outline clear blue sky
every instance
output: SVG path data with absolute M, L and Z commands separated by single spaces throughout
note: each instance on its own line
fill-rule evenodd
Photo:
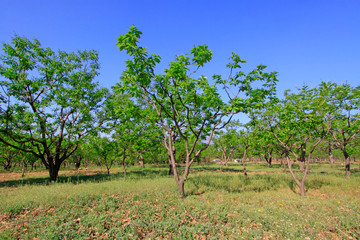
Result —
M 211 1 L 207 0 L 157 1 L 73 0 L 69 1 L 29 0 L 0 0 L 0 42 L 8 42 L 15 33 L 30 38 L 37 37 L 44 46 L 69 51 L 80 49 L 94 49 L 99 51 L 101 66 L 100 75 L 97 79 L 103 87 L 111 87 L 117 82 L 124 67 L 125 53 L 120 53 L 115 45 L 118 35 L 124 33 L 133 24 L 143 32 L 142 45 L 148 47 L 150 52 L 160 54 L 165 62 L 173 59 L 174 55 L 188 52 L 196 44 L 208 44 L 214 55 L 212 63 L 202 72 L 209 76 L 216 74 L 228 74 L 225 66 L 232 52 L 238 53 L 242 58 L 247 60 L 249 66 L 254 67 L 260 63 L 268 66 L 268 70 L 279 72 L 278 92 L 282 95 L 283 90 L 305 84 L 315 86 L 322 81 L 348 82 L 353 85 L 358 85 L 360 78 L 360 1 L 356 0 L 283 0 Z

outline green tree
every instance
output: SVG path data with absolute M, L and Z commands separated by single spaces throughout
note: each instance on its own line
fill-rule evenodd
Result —
M 64 160 L 71 156 L 78 147 L 82 138 L 98 129 L 102 122 L 98 119 L 100 109 L 107 90 L 99 88 L 94 79 L 98 72 L 99 67 L 98 60 L 98 55 L 96 51 L 81 51 L 69 53 L 62 51 L 55 52 L 49 48 L 43 48 L 37 38 L 32 41 L 24 37 L 16 36 L 12 38 L 11 44 L 3 44 L 2 53 L 0 57 L 1 94 L 2 98 L 0 113 L 0 141 L 7 145 L 24 152 L 31 153 L 40 159 L 49 170 L 50 181 L 56 181 L 60 167 Z
M 291 176 L 299 187 L 301 195 L 305 197 L 305 181 L 309 170 L 311 157 L 313 152 L 331 130 L 332 117 L 329 113 L 330 110 L 327 101 L 327 92 L 320 88 L 314 88 L 310 89 L 306 86 L 299 89 L 297 93 L 293 93 L 285 92 L 285 99 L 277 104 L 269 105 L 263 113 L 258 119 L 264 124 L 264 130 L 270 130 L 281 146 L 283 147 L 285 156 Z M 300 161 L 300 166 L 304 163 L 302 158 L 306 158 L 306 167 L 300 180 L 298 179 L 292 167 L 295 160 Z M 305 147 L 312 139 L 313 143 L 310 149 Z
M 152 156 L 156 147 L 162 140 L 161 136 L 157 127 L 149 123 L 150 119 L 153 114 L 152 109 L 148 107 L 147 103 L 142 100 L 144 99 L 133 99 L 128 95 L 123 93 L 121 88 L 118 84 L 113 87 L 113 92 L 110 96 L 107 102 L 107 108 L 111 118 L 110 127 L 112 131 L 112 136 L 117 142 L 121 150 L 123 158 L 122 163 L 124 170 L 124 177 L 126 177 L 127 161 L 132 160 L 129 156 L 131 156 L 136 159 L 139 164 L 144 168 L 144 161 L 153 160 Z
M 94 150 L 98 157 L 99 162 L 106 167 L 107 171 L 107 174 L 110 175 L 110 170 L 119 154 L 116 141 L 110 139 L 106 137 L 96 137 L 92 138 L 92 144 L 91 144 Z
M 356 138 L 360 131 L 360 115 L 359 111 L 360 107 L 360 87 L 353 87 L 348 84 L 337 85 L 333 83 L 328 87 L 328 91 L 331 91 L 332 101 L 329 101 L 333 108 L 332 114 L 334 117 L 333 125 L 331 133 L 335 144 L 338 149 L 340 149 L 343 154 L 345 161 L 345 174 L 346 178 L 350 178 L 351 153 L 355 150 L 351 147 L 351 143 L 356 140 Z
M 221 158 L 220 167 L 220 171 L 222 171 L 222 166 L 225 164 L 227 167 L 229 161 L 233 154 L 235 149 L 237 149 L 239 144 L 239 140 L 237 132 L 237 128 L 240 124 L 239 121 L 232 121 L 226 126 L 224 131 L 220 131 L 216 134 L 215 135 L 213 141 L 215 149 L 216 149 L 220 152 Z
M 277 73 L 264 73 L 265 66 L 261 65 L 247 74 L 241 71 L 241 64 L 247 62 L 234 53 L 231 57 L 231 62 L 227 65 L 231 73 L 228 79 L 224 79 L 219 75 L 213 75 L 213 86 L 205 76 L 198 76 L 198 70 L 211 60 L 213 54 L 206 45 L 195 46 L 188 54 L 176 56 L 174 61 L 169 63 L 169 67 L 165 69 L 163 74 L 155 74 L 155 67 L 160 61 L 160 56 L 148 53 L 146 48 L 138 46 L 138 40 L 142 33 L 133 25 L 126 34 L 119 36 L 117 45 L 121 51 L 124 51 L 132 58 L 126 61 L 126 69 L 121 77 L 122 90 L 134 97 L 145 99 L 152 108 L 155 115 L 152 124 L 159 126 L 163 132 L 163 143 L 168 153 L 170 161 L 174 171 L 174 178 L 177 184 L 180 195 L 184 198 L 184 183 L 190 171 L 190 167 L 199 157 L 202 151 L 206 149 L 211 142 L 214 132 L 224 127 L 236 113 L 247 112 L 252 108 L 260 108 L 265 100 L 274 93 Z M 181 175 L 176 166 L 176 143 L 181 140 L 185 147 L 185 168 Z M 219 86 L 223 87 L 225 96 L 220 95 Z M 205 144 L 200 148 L 196 148 L 200 144 Z M 253 86 L 260 82 L 257 87 Z

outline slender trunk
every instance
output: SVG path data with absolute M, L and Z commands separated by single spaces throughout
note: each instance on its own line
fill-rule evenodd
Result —
M 142 169 L 143 167 L 144 169 L 144 159 L 141 153 L 139 157 L 140 158 L 139 163 Z
M 245 164 L 245 160 L 247 151 L 247 147 L 244 151 L 243 158 L 242 159 L 243 171 L 245 180 L 247 180 L 248 179 L 247 172 Z
M 172 141 L 172 137 L 171 136 L 166 140 L 168 140 L 167 144 L 165 141 L 165 145 L 168 152 L 169 159 L 172 169 L 174 178 L 178 186 L 179 193 L 181 198 L 184 198 L 185 194 L 184 193 L 184 178 L 180 179 L 178 174 L 176 166 L 176 162 L 175 155 L 176 149 Z
M 283 172 L 286 173 L 287 171 L 286 164 L 286 160 L 285 162 L 283 158 L 281 158 L 281 163 L 280 163 L 282 167 L 283 165 Z
M 270 152 L 269 148 L 267 148 L 264 154 L 264 157 L 266 161 L 269 168 L 271 167 L 272 161 L 272 149 Z
M 25 174 L 25 170 L 26 166 L 24 159 L 22 162 L 22 172 L 21 177 L 23 178 Z
M 346 178 L 350 178 L 350 173 L 351 175 L 350 168 L 351 161 L 350 157 L 345 148 L 342 149 L 345 160 L 345 176 Z
M 124 171 L 124 178 L 126 178 L 126 172 L 127 174 L 126 170 L 127 168 L 126 163 L 125 159 L 126 161 L 126 148 L 123 148 L 123 159 L 122 163 Z
M 291 175 L 293 179 L 297 185 L 299 187 L 301 196 L 305 197 L 305 182 L 300 182 L 296 177 L 294 173 L 292 168 L 293 162 L 291 161 L 289 156 L 286 157 L 287 161 L 288 164 L 287 164 Z
M 329 161 L 331 165 L 333 165 L 335 161 L 334 162 L 334 157 L 332 151 L 332 145 L 329 140 L 329 146 L 328 150 L 329 156 Z

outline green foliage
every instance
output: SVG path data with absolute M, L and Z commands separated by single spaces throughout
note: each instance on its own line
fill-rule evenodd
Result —
M 0 129 L 0 141 L 18 150 L 31 153 L 40 159 L 50 170 L 50 178 L 55 181 L 60 164 L 75 151 L 82 137 L 92 132 L 96 131 L 101 122 L 99 122 L 100 112 L 103 100 L 108 90 L 99 88 L 94 79 L 98 74 L 98 53 L 94 51 L 81 51 L 68 53 L 60 50 L 55 52 L 49 48 L 43 48 L 37 39 L 32 40 L 15 35 L 10 44 L 4 43 L 0 57 L 1 94 Z
M 198 70 L 211 60 L 212 52 L 206 45 L 194 46 L 188 54 L 177 55 L 174 61 L 170 62 L 162 74 L 155 74 L 155 67 L 160 61 L 160 56 L 148 53 L 146 48 L 138 46 L 138 40 L 142 33 L 133 25 L 126 34 L 119 36 L 117 45 L 121 51 L 125 51 L 132 59 L 126 61 L 126 68 L 121 77 L 121 81 L 118 85 L 120 92 L 128 94 L 139 101 L 149 105 L 151 119 L 148 123 L 161 129 L 163 133 L 163 143 L 167 152 L 174 171 L 174 177 L 179 185 L 180 195 L 184 194 L 181 187 L 189 173 L 190 166 L 210 144 L 214 131 L 224 127 L 229 121 L 222 122 L 226 117 L 228 121 L 239 112 L 248 113 L 252 108 L 260 109 L 265 102 L 274 96 L 277 73 L 264 73 L 265 66 L 261 65 L 247 74 L 240 70 L 242 61 L 237 55 L 233 54 L 228 65 L 231 73 L 227 80 L 218 75 L 214 75 L 212 83 L 204 76 L 198 76 Z M 177 174 L 176 165 L 176 149 L 180 143 L 184 144 L 186 169 L 181 177 Z M 219 87 L 223 87 L 227 95 L 227 100 L 219 93 Z M 201 141 L 207 142 L 202 145 Z

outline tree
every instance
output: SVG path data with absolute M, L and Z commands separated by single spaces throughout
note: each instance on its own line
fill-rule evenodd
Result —
M 205 76 L 195 77 L 199 69 L 212 59 L 212 52 L 207 46 L 203 45 L 193 47 L 189 54 L 176 56 L 174 61 L 169 63 L 169 67 L 165 69 L 163 74 L 155 74 L 155 67 L 160 61 L 160 56 L 148 53 L 146 48 L 138 46 L 138 40 L 142 33 L 133 25 L 126 34 L 119 36 L 117 45 L 121 51 L 125 51 L 132 59 L 126 61 L 126 69 L 121 77 L 121 88 L 133 97 L 145 99 L 151 107 L 155 115 L 150 123 L 160 127 L 163 132 L 163 144 L 167 151 L 170 162 L 173 168 L 174 176 L 181 197 L 184 197 L 184 183 L 189 173 L 191 165 L 210 144 L 215 131 L 224 127 L 236 113 L 242 112 L 246 113 L 250 108 L 260 108 L 265 100 L 274 93 L 277 73 L 264 73 L 265 66 L 261 65 L 247 74 L 239 70 L 241 64 L 247 62 L 234 53 L 230 56 L 231 62 L 227 65 L 231 73 L 228 79 L 224 79 L 219 75 L 213 75 L 213 85 L 211 85 Z M 176 166 L 176 142 L 181 140 L 185 147 L 185 168 L 181 176 Z M 221 96 L 218 87 L 223 86 L 225 96 Z M 254 84 L 260 83 L 260 87 L 255 89 Z M 205 144 L 201 148 L 197 149 L 198 144 Z
M 251 125 L 252 129 L 252 133 L 253 139 L 252 137 L 251 143 L 253 147 L 252 151 L 254 155 L 263 157 L 264 158 L 269 168 L 272 166 L 272 162 L 274 155 L 275 151 L 279 148 L 277 140 L 269 130 L 269 129 L 266 130 L 262 129 L 263 125 L 258 125 L 257 122 L 256 115 L 252 114 L 251 113 L 250 119 L 251 117 L 251 121 L 249 124 Z
M 215 135 L 214 138 L 213 143 L 214 141 L 214 146 L 221 154 L 220 171 L 222 171 L 222 168 L 224 164 L 228 167 L 228 162 L 230 159 L 234 151 L 237 144 L 237 137 L 236 130 L 232 128 L 226 128 L 226 130 L 224 131 L 220 131 L 219 134 Z
M 253 133 L 251 127 L 251 121 L 250 123 L 241 125 L 242 129 L 239 129 L 238 134 L 238 146 L 237 146 L 239 151 L 242 151 L 243 155 L 241 159 L 241 160 L 243 167 L 243 171 L 245 180 L 248 178 L 247 173 L 245 161 L 246 157 L 248 153 L 248 150 L 251 144 L 251 140 L 253 137 Z
M 118 151 L 116 142 L 106 137 L 96 137 L 92 139 L 92 145 L 98 157 L 99 162 L 100 162 L 105 165 L 107 170 L 107 174 L 110 175 L 110 170 L 115 161 L 119 154 L 119 151 Z
M 15 160 L 14 158 L 18 156 L 19 154 L 17 150 L 10 147 L 8 145 L 0 144 L 0 162 L 4 169 L 5 170 L 10 170 L 13 165 Z
M 98 55 L 96 51 L 82 51 L 68 53 L 60 50 L 55 52 L 49 48 L 43 48 L 37 38 L 32 41 L 24 37 L 16 36 L 12 38 L 11 44 L 3 44 L 3 52 L 0 56 L 1 95 L 0 124 L 0 141 L 7 145 L 24 152 L 31 153 L 41 160 L 45 166 L 49 169 L 50 181 L 56 181 L 60 167 L 64 160 L 71 156 L 78 147 L 81 138 L 97 130 L 103 121 L 99 120 L 101 105 L 108 90 L 99 88 L 94 79 L 99 73 Z
M 360 131 L 360 115 L 359 111 L 360 105 L 360 87 L 352 87 L 348 84 L 337 85 L 333 83 L 327 86 L 323 86 L 323 88 L 327 87 L 327 88 L 330 93 L 331 99 L 330 103 L 333 108 L 332 114 L 334 119 L 333 127 L 331 133 L 335 144 L 337 148 L 341 150 L 345 159 L 345 174 L 346 178 L 350 178 L 350 167 L 351 161 L 350 157 L 352 150 L 349 146 L 350 143 L 355 140 Z
M 153 114 L 151 109 L 147 107 L 147 103 L 142 101 L 144 99 L 133 99 L 128 95 L 123 93 L 121 88 L 118 84 L 113 87 L 113 92 L 110 96 L 107 102 L 107 110 L 110 116 L 110 129 L 113 131 L 112 136 L 117 142 L 122 152 L 122 163 L 124 170 L 124 176 L 126 179 L 127 159 L 129 160 L 128 156 L 133 155 L 138 161 L 141 166 L 144 167 L 144 162 L 147 155 L 154 154 L 152 150 L 162 141 L 160 136 L 159 129 L 152 125 L 147 121 L 143 120 Z
M 327 100 L 327 92 L 320 88 L 309 89 L 306 85 L 300 89 L 298 89 L 298 93 L 293 93 L 285 92 L 285 99 L 277 104 L 269 105 L 263 115 L 257 118 L 264 124 L 264 130 L 270 129 L 274 136 L 282 147 L 283 147 L 289 170 L 292 177 L 300 189 L 301 196 L 305 196 L 305 181 L 309 171 L 311 155 L 324 138 L 331 131 L 332 116 L 329 114 L 330 110 Z M 295 160 L 299 160 L 302 166 L 302 158 L 306 159 L 306 167 L 303 173 L 301 180 L 297 179 L 292 167 Z M 311 140 L 314 141 L 311 148 L 306 148 L 307 143 Z

